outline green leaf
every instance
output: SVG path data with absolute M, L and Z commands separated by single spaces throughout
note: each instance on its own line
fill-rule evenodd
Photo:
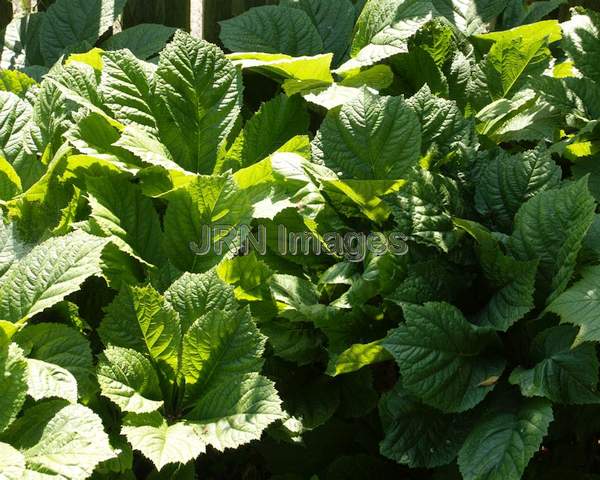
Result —
M 27 127 L 32 115 L 32 106 L 24 100 L 20 99 L 15 93 L 0 91 L 0 150 L 8 161 L 9 163 L 14 164 L 18 157 L 24 153 L 25 141 L 25 136 L 27 131 Z
M 458 462 L 464 480 L 520 480 L 528 463 L 538 450 L 553 418 L 551 403 L 541 399 L 531 399 L 521 400 L 519 404 L 510 409 L 489 412 L 489 414 L 479 421 L 469 435 L 459 453 Z
M 126 29 L 110 37 L 101 44 L 101 48 L 107 51 L 126 49 L 130 50 L 135 56 L 143 60 L 149 59 L 157 54 L 163 49 L 168 40 L 172 37 L 177 28 L 156 24 L 139 24 Z
M 153 108 L 161 138 L 178 164 L 188 171 L 211 174 L 217 158 L 217 151 L 232 129 L 240 112 L 242 99 L 242 85 L 241 74 L 216 46 L 194 38 L 179 30 L 173 41 L 162 51 L 154 79 Z
M 352 3 L 348 0 L 284 0 L 280 5 L 295 7 L 304 11 L 308 16 L 317 29 L 322 40 L 323 44 L 323 51 L 334 53 L 334 63 L 340 63 L 346 54 L 349 46 L 355 19 Z
M 518 261 L 503 253 L 498 243 L 489 232 L 473 222 L 455 219 L 455 224 L 473 236 L 478 242 L 477 251 L 481 267 L 489 283 L 493 293 L 486 306 L 474 315 L 473 322 L 479 325 L 501 331 L 506 331 L 515 323 L 521 319 L 535 307 L 534 298 L 535 282 L 538 263 L 536 260 L 530 261 Z
M 11 199 L 22 191 L 21 180 L 11 164 L 2 156 L 0 154 L 0 201 L 7 201 Z
M 486 57 L 485 70 L 490 94 L 493 99 L 509 97 L 524 85 L 528 76 L 541 75 L 548 66 L 551 58 L 551 54 L 548 48 L 548 40 L 544 38 L 536 40 L 519 38 L 511 40 L 502 40 L 495 43 Z
M 277 420 L 284 418 L 284 413 L 281 408 L 281 401 L 278 396 L 273 383 L 269 380 L 255 373 L 250 373 L 235 380 L 219 384 L 206 393 L 199 399 L 194 408 L 186 417 L 191 421 L 196 432 L 205 443 L 211 445 L 221 452 L 226 448 L 235 448 L 251 441 L 259 439 L 264 429 Z
M 0 344 L 0 387 L 2 394 L 0 397 L 0 432 L 2 432 L 12 423 L 19 413 L 25 401 L 27 392 L 27 384 L 28 368 L 26 360 L 21 349 L 18 345 L 13 343 L 9 344 Z
M 395 388 L 382 396 L 379 405 L 379 411 L 385 437 L 380 444 L 380 451 L 382 455 L 413 468 L 433 468 L 448 464 L 455 459 L 462 444 L 468 433 L 468 417 L 464 414 L 446 414 L 422 404 L 403 389 L 399 381 Z
M 597 59 L 600 52 L 600 14 L 592 10 L 575 10 L 570 20 L 561 24 L 562 29 L 564 33 L 564 38 L 561 46 L 566 51 L 568 55 L 574 62 L 578 70 L 582 72 L 584 76 L 588 77 L 596 82 L 600 82 L 600 67 L 598 64 Z
M 74 376 L 68 370 L 57 365 L 34 359 L 27 359 L 28 377 L 27 375 L 28 393 L 34 400 L 39 400 L 43 398 L 49 398 L 53 397 L 62 398 L 72 403 L 76 403 L 78 395 L 77 382 Z
M 488 218 L 503 231 L 510 231 L 513 223 L 513 218 L 523 203 L 540 192 L 558 187 L 562 174 L 560 167 L 556 165 L 549 152 L 542 147 L 514 155 L 501 151 L 489 160 L 482 162 L 476 184 L 476 207 L 481 214 Z
M 580 344 L 586 341 L 600 341 L 600 331 L 597 320 L 600 309 L 600 266 L 589 266 L 581 272 L 581 279 L 571 287 L 555 298 L 553 302 L 547 307 L 548 311 L 553 312 L 560 316 L 563 322 L 579 326 L 579 332 L 575 340 L 575 344 Z
M 123 412 L 144 413 L 149 413 L 158 409 L 163 405 L 163 401 L 158 399 L 162 396 L 157 375 L 150 361 L 141 354 L 133 350 L 119 347 L 109 346 L 103 353 L 98 363 L 97 374 L 102 395 L 114 402 Z
M 418 29 L 438 14 L 431 1 L 411 0 L 368 0 L 356 24 L 351 48 L 352 60 L 340 68 L 345 70 L 359 66 L 367 66 L 394 55 L 408 51 L 407 41 Z
M 334 80 L 330 69 L 333 56 L 332 54 L 325 54 L 308 57 L 294 57 L 282 54 L 254 53 L 234 53 L 227 56 L 235 65 L 239 65 L 244 69 L 249 69 L 283 82 L 284 91 L 289 96 L 299 93 L 305 93 L 319 87 L 325 87 L 332 84 Z
M 125 417 L 121 432 L 127 439 L 135 450 L 139 451 L 154 464 L 157 470 L 162 470 L 165 465 L 173 463 L 186 463 L 205 451 L 205 445 L 196 434 L 193 427 L 182 422 L 175 423 L 170 425 L 158 412 L 143 414 L 130 414 Z
M 391 359 L 390 355 L 386 349 L 382 345 L 380 340 L 366 344 L 354 344 L 339 354 L 331 358 L 327 370 L 328 374 L 334 376 L 353 372 L 357 371 L 366 366 L 381 362 L 386 361 Z
M 422 129 L 422 139 L 421 151 L 423 155 L 433 151 L 442 157 L 454 153 L 471 145 L 474 134 L 472 123 L 464 118 L 459 108 L 455 102 L 441 98 L 433 94 L 426 83 L 414 96 L 407 100 L 408 105 L 412 107 L 419 119 Z
M 577 404 L 596 403 L 600 402 L 600 396 L 597 390 L 599 367 L 594 344 L 586 343 L 573 348 L 573 343 L 576 337 L 576 331 L 572 326 L 562 325 L 544 331 L 537 335 L 533 341 L 529 356 L 534 366 L 529 369 L 518 367 L 512 372 L 509 379 L 511 383 L 519 386 L 523 395 L 528 397 L 537 396 L 543 396 L 556 403 Z
M 0 91 L 4 91 L 11 92 L 19 96 L 20 98 L 25 99 L 29 90 L 30 90 L 32 86 L 37 85 L 37 82 L 24 73 L 13 70 L 0 70 Z
M 406 321 L 396 329 L 381 343 L 395 358 L 399 366 L 404 387 L 424 403 L 446 412 L 461 412 L 469 409 L 481 402 L 494 386 L 486 383 L 491 377 L 500 377 L 506 362 L 488 347 L 494 347 L 498 340 L 497 336 L 487 329 L 477 327 L 469 323 L 458 309 L 446 303 L 427 303 L 423 306 L 405 304 L 403 308 Z
M 308 56 L 323 53 L 323 43 L 317 30 L 306 13 L 300 9 L 269 5 L 253 8 L 232 19 L 220 22 L 221 28 L 220 39 L 228 50 L 236 52 L 252 52 L 281 53 L 293 56 Z
M 64 236 L 51 239 L 37 246 L 26 256 L 12 265 L 0 279 L 0 318 L 11 322 L 24 321 L 52 306 L 79 289 L 80 285 L 89 277 L 100 273 L 100 255 L 107 241 L 79 231 Z
M 476 45 L 481 44 L 484 48 L 488 48 L 496 42 L 509 42 L 513 40 L 521 40 L 534 41 L 547 39 L 550 44 L 561 40 L 562 36 L 561 26 L 557 20 L 546 20 L 532 24 L 523 24 L 515 28 L 507 30 L 492 32 L 474 36 L 473 40 Z
M 210 271 L 203 274 L 184 273 L 164 292 L 165 299 L 179 315 L 182 330 L 184 334 L 196 320 L 214 311 L 220 311 L 224 313 L 234 312 L 238 307 L 232 287 L 219 278 L 215 271 Z
M 515 227 L 508 243 L 509 252 L 520 260 L 532 260 L 539 259 L 538 280 L 541 295 L 549 304 L 566 289 L 574 271 L 578 254 L 585 236 L 594 219 L 595 203 L 587 188 L 587 178 L 566 185 L 561 189 L 542 192 L 526 202 L 519 210 L 515 218 Z
M 259 110 L 245 125 L 241 139 L 242 143 L 241 162 L 243 166 L 250 166 L 267 157 L 276 151 L 292 138 L 306 133 L 308 129 L 309 119 L 304 103 L 299 96 L 288 97 L 284 95 L 280 95 L 263 104 Z
M 313 155 L 316 162 L 323 164 L 337 173 L 341 179 L 402 179 L 419 160 L 421 147 L 421 133 L 418 119 L 401 97 L 378 97 L 365 88 L 362 92 L 339 110 L 330 111 L 324 121 L 313 143 Z
M 264 350 L 266 339 L 258 330 L 250 314 L 249 307 L 243 310 L 224 312 L 220 310 L 212 310 L 193 323 L 186 333 L 183 339 L 181 371 L 186 381 L 186 397 L 192 400 L 200 397 L 201 393 L 211 389 L 216 385 L 224 383 L 235 383 L 238 378 L 245 374 L 261 370 L 262 362 L 261 356 Z
M 151 89 L 149 76 L 143 64 L 130 52 L 125 49 L 113 52 L 105 52 L 102 57 L 103 64 L 101 81 L 99 89 L 104 100 L 104 104 L 116 119 L 126 125 L 137 125 L 147 129 L 151 132 L 156 132 L 156 123 L 151 108 Z
M 158 265 L 164 261 L 161 245 L 162 235 L 159 218 L 151 199 L 143 196 L 139 188 L 126 177 L 114 175 L 106 175 L 101 177 L 88 177 L 86 181 L 88 202 L 91 208 L 90 217 L 94 226 L 98 227 L 103 236 L 108 236 L 122 250 L 141 260 L 154 265 Z
M 14 262 L 27 254 L 30 249 L 30 247 L 21 241 L 16 224 L 12 223 L 12 224 L 5 225 L 3 220 L 0 220 L 0 277 L 5 273 Z
M 37 475 L 75 480 L 84 480 L 90 476 L 98 464 L 115 456 L 115 452 L 110 446 L 108 436 L 105 432 L 100 418 L 88 408 L 77 404 L 64 406 L 64 401 L 51 401 L 39 404 L 27 410 L 3 435 L 3 440 L 10 438 L 11 445 L 20 450 L 25 458 L 27 470 L 32 472 L 32 478 L 38 478 Z
M 489 27 L 488 22 L 492 22 L 506 7 L 506 0 L 432 0 L 435 7 L 438 12 L 443 15 L 463 33 L 468 36 L 479 32 L 488 30 Z
M 95 384 L 92 354 L 89 342 L 83 335 L 73 328 L 63 324 L 53 323 L 41 323 L 33 325 L 29 325 L 14 336 L 14 341 L 20 345 L 26 353 L 29 361 L 36 360 L 62 368 L 74 376 L 77 382 L 77 390 L 80 397 L 87 397 L 97 389 Z
M 22 453 L 5 443 L 0 443 L 0 476 L 6 480 L 22 480 L 25 476 L 25 458 Z
M 150 286 L 139 287 L 126 285 L 121 290 L 113 302 L 105 309 L 106 314 L 98 330 L 101 338 L 105 345 L 113 345 L 138 351 L 148 355 L 153 359 L 159 362 L 163 362 L 176 371 L 179 364 L 179 348 L 181 336 L 181 332 L 177 313 L 166 303 L 161 295 Z
M 234 242 L 237 235 L 235 228 L 250 223 L 252 208 L 244 191 L 238 190 L 230 174 L 220 176 L 199 176 L 186 185 L 166 194 L 168 205 L 164 220 L 165 236 L 165 245 L 171 262 L 180 270 L 198 273 L 206 271 L 213 267 L 229 252 L 230 242 Z
M 434 245 L 444 251 L 448 251 L 455 246 L 460 237 L 460 233 L 456 231 L 452 220 L 452 216 L 461 216 L 464 209 L 463 202 L 458 184 L 453 179 L 425 170 L 417 170 L 411 176 L 406 186 L 388 197 L 386 201 L 391 209 L 394 220 L 400 233 L 417 242 L 429 245 Z
M 40 30 L 41 49 L 46 65 L 51 67 L 65 52 L 87 51 L 94 45 L 97 39 L 111 27 L 124 8 L 126 0 L 56 0 L 45 13 Z

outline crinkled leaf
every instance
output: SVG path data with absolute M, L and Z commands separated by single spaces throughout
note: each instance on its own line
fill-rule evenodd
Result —
M 324 121 L 313 143 L 313 155 L 315 160 L 336 172 L 340 178 L 369 179 L 402 179 L 419 160 L 421 147 L 421 130 L 417 117 L 401 97 L 379 97 L 364 88 L 360 95 L 354 98 L 339 110 L 330 111 Z
M 144 60 L 154 56 L 161 51 L 171 36 L 175 33 L 176 29 L 168 26 L 156 24 L 139 24 L 126 29 L 110 37 L 101 44 L 101 48 L 108 51 L 128 49 L 137 57 Z
M 114 452 L 109 443 L 108 435 L 104 431 L 100 418 L 88 408 L 78 404 L 64 406 L 64 401 L 51 401 L 39 404 L 27 410 L 23 416 L 13 423 L 3 436 L 3 441 L 9 438 L 12 445 L 21 451 L 25 458 L 27 469 L 45 476 L 49 476 L 71 480 L 84 480 L 90 476 L 98 464 L 115 456 Z M 31 474 L 36 478 L 36 473 Z
M 227 448 L 235 448 L 251 441 L 259 439 L 265 428 L 275 421 L 284 418 L 284 414 L 281 408 L 281 401 L 278 396 L 273 383 L 269 380 L 253 372 L 231 381 L 216 385 L 199 399 L 194 408 L 186 417 L 191 421 L 196 432 L 204 442 L 221 451 Z
M 494 352 L 493 348 L 498 340 L 495 334 L 486 329 L 476 327 L 468 322 L 459 310 L 447 303 L 427 303 L 423 306 L 405 304 L 403 308 L 406 322 L 392 331 L 382 344 L 395 358 L 399 366 L 404 387 L 424 403 L 447 412 L 461 412 L 476 406 L 495 386 L 481 384 L 491 377 L 500 377 L 506 362 Z
M 110 346 L 103 352 L 98 364 L 97 375 L 102 395 L 114 402 L 123 412 L 144 413 L 150 413 L 160 408 L 163 404 L 158 378 L 153 366 L 147 358 L 134 350 L 118 347 Z
M 28 393 L 34 400 L 55 397 L 62 398 L 72 403 L 76 403 L 78 395 L 77 381 L 73 375 L 68 370 L 57 365 L 34 359 L 27 359 L 28 377 L 27 375 Z
M 179 348 L 181 336 L 181 332 L 177 313 L 166 303 L 161 295 L 150 286 L 124 286 L 115 299 L 105 310 L 106 314 L 98 330 L 101 338 L 106 345 L 112 344 L 124 348 L 129 348 L 148 355 L 154 360 L 165 363 L 175 370 L 179 367 Z
M 205 445 L 198 436 L 190 425 L 180 422 L 169 425 L 166 420 L 157 412 L 144 414 L 130 414 L 125 417 L 121 432 L 127 439 L 135 450 L 139 451 L 154 464 L 157 470 L 162 470 L 165 465 L 172 463 L 186 463 L 194 459 L 201 453 L 205 451 Z
M 323 43 L 319 33 L 307 14 L 302 10 L 280 6 L 272 6 L 268 5 L 254 8 L 232 19 L 220 22 L 221 28 L 220 38 L 227 49 L 237 52 L 252 52 L 281 53 L 294 56 L 315 55 L 323 52 Z
M 100 256 L 107 240 L 81 232 L 75 232 L 65 236 L 50 239 L 34 248 L 29 254 L 13 264 L 0 279 L 0 318 L 14 322 L 25 320 L 55 304 L 71 293 L 77 291 L 82 283 L 89 277 L 100 273 Z
M 381 454 L 411 468 L 433 468 L 450 463 L 456 456 L 462 444 L 468 433 L 469 422 L 466 414 L 446 414 L 422 404 L 403 389 L 399 381 L 395 388 L 382 396 L 379 405 L 379 412 L 385 435 L 379 446 Z
M 157 71 L 154 78 L 153 109 L 161 138 L 178 164 L 188 171 L 209 174 L 214 168 L 219 147 L 233 128 L 241 108 L 242 87 L 241 74 L 216 46 L 190 36 L 190 35 L 178 30 L 173 41 L 162 51 Z
M 0 387 L 2 394 L 0 397 L 0 432 L 4 431 L 13 421 L 19 413 L 25 401 L 28 387 L 27 386 L 28 366 L 22 350 L 15 344 L 4 345 L 0 344 Z
M 566 324 L 543 331 L 533 340 L 529 356 L 534 366 L 530 368 L 518 367 L 512 372 L 509 379 L 511 383 L 519 386 L 523 395 L 528 397 L 537 396 L 543 396 L 556 403 L 575 404 L 599 403 L 600 396 L 597 390 L 599 366 L 594 345 L 589 343 L 582 344 L 574 348 L 572 346 L 576 336 L 576 330 Z
M 522 476 L 528 463 L 539 448 L 553 418 L 552 407 L 550 403 L 542 399 L 525 399 L 515 406 L 498 411 L 493 410 L 477 423 L 467 438 L 459 454 L 458 463 L 464 480 L 519 480 Z
M 513 233 L 508 242 L 509 252 L 520 260 L 532 260 L 539 259 L 538 282 L 543 298 L 550 302 L 565 290 L 574 271 L 577 257 L 584 238 L 594 218 L 595 202 L 587 187 L 587 179 L 584 179 L 568 184 L 560 189 L 542 192 L 529 200 L 520 208 L 515 218 L 515 225 Z

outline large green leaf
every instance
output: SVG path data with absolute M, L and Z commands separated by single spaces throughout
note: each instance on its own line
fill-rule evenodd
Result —
M 0 443 L 0 476 L 6 480 L 22 480 L 25 475 L 25 459 L 22 453 L 15 449 L 7 443 Z
M 354 58 L 349 63 L 354 67 L 364 65 L 371 65 L 379 61 L 399 53 L 408 52 L 408 39 L 422 26 L 438 14 L 432 2 L 428 0 L 368 0 L 356 24 L 351 49 L 351 53 Z
M 164 261 L 161 242 L 162 236 L 159 218 L 151 199 L 143 196 L 138 186 L 132 183 L 124 176 L 107 175 L 100 177 L 90 177 L 86 180 L 87 190 L 87 196 L 91 209 L 90 217 L 93 225 L 98 227 L 103 236 L 109 237 L 119 248 L 137 258 L 154 265 L 158 265 Z
M 551 403 L 542 399 L 522 400 L 516 405 L 498 410 L 492 410 L 481 420 L 477 424 L 467 438 L 459 454 L 458 461 L 461 472 L 465 480 L 520 480 L 527 464 L 539 448 L 553 418 Z
M 98 464 L 115 456 L 114 452 L 109 443 L 108 435 L 104 431 L 100 418 L 88 408 L 78 404 L 65 406 L 64 401 L 51 401 L 39 404 L 27 410 L 3 435 L 3 441 L 10 439 L 10 443 L 24 455 L 27 469 L 33 478 L 40 478 L 36 475 L 74 480 L 84 480 L 90 476 Z
M 463 202 L 458 184 L 453 179 L 425 170 L 416 170 L 409 178 L 408 184 L 397 192 L 388 196 L 387 202 L 391 209 L 399 233 L 417 242 L 436 246 L 445 251 L 452 249 L 456 244 L 460 237 L 452 221 L 452 216 L 461 216 L 464 209 Z
M 427 303 L 423 306 L 405 304 L 403 308 L 406 322 L 391 332 L 382 345 L 389 350 L 398 363 L 403 384 L 406 389 L 424 403 L 447 412 L 461 412 L 476 406 L 493 388 L 495 384 L 489 382 L 489 378 L 498 378 L 504 369 L 505 361 L 492 350 L 498 340 L 496 335 L 487 329 L 477 327 L 469 323 L 458 309 L 446 303 Z
M 82 283 L 89 277 L 100 273 L 100 256 L 107 240 L 78 231 L 67 235 L 51 239 L 37 246 L 26 256 L 17 262 L 13 263 L 6 273 L 0 278 L 0 318 L 14 322 L 25 320 L 55 304 L 71 293 L 77 291 Z
M 174 282 L 165 292 L 165 299 L 178 313 L 184 334 L 195 321 L 212 311 L 233 312 L 238 308 L 232 287 L 219 278 L 213 270 L 202 274 L 185 273 Z
M 33 399 L 37 400 L 54 397 L 66 399 L 71 403 L 76 403 L 78 394 L 77 382 L 75 378 L 68 370 L 57 365 L 34 359 L 27 359 L 28 377 L 27 375 L 28 393 Z
M 17 416 L 24 404 L 27 392 L 27 362 L 22 351 L 16 344 L 4 345 L 0 344 L 0 387 L 2 394 L 0 397 L 0 432 L 4 431 L 12 422 Z
M 295 136 L 304 134 L 308 131 L 309 118 L 302 100 L 298 95 L 291 97 L 280 95 L 262 105 L 258 112 L 246 123 L 242 135 L 236 143 L 241 141 L 241 160 L 242 166 L 248 166 L 266 158 Z
M 25 135 L 27 130 L 27 126 L 32 116 L 32 106 L 24 100 L 20 99 L 17 95 L 11 92 L 0 91 L 0 156 L 2 151 L 4 156 L 12 165 L 24 152 L 25 142 Z
M 161 51 L 169 39 L 175 33 L 176 29 L 168 26 L 156 24 L 139 24 L 126 29 L 110 37 L 101 44 L 101 48 L 108 51 L 126 49 L 130 50 L 136 57 L 145 60 L 154 56 Z
M 538 277 L 542 300 L 550 302 L 565 290 L 574 271 L 577 257 L 583 240 L 594 218 L 595 202 L 588 190 L 586 178 L 566 185 L 561 189 L 542 192 L 526 202 L 519 210 L 515 218 L 515 225 L 513 233 L 508 242 L 509 252 L 520 260 L 532 260 L 539 259 Z
M 471 35 L 489 29 L 489 25 L 506 7 L 507 2 L 504 0 L 432 0 L 435 7 L 438 12 L 443 15 L 462 32 L 467 35 Z
M 597 82 L 600 82 L 600 66 L 597 59 L 600 54 L 600 14 L 592 10 L 579 10 L 574 12 L 570 20 L 561 24 L 564 34 L 564 39 L 562 43 L 563 48 L 574 62 L 576 66 L 584 75 Z
M 380 445 L 381 454 L 411 468 L 433 468 L 450 463 L 456 456 L 462 444 L 468 433 L 468 416 L 464 414 L 446 414 L 422 404 L 403 389 L 399 381 L 395 388 L 383 396 L 379 404 L 379 411 L 385 435 Z
M 168 205 L 164 220 L 165 236 L 165 245 L 171 262 L 180 270 L 194 272 L 204 272 L 216 265 L 229 251 L 230 246 L 226 240 L 234 242 L 239 233 L 235 228 L 250 223 L 252 208 L 245 193 L 237 188 L 230 174 L 220 176 L 198 176 L 186 185 L 166 194 Z
M 200 440 L 193 427 L 181 422 L 170 424 L 157 412 L 145 414 L 130 414 L 125 417 L 121 432 L 127 439 L 135 450 L 139 451 L 154 464 L 157 470 L 162 470 L 165 465 L 172 463 L 186 463 L 194 459 L 201 453 L 205 451 L 205 444 Z
M 94 45 L 97 39 L 111 27 L 124 8 L 126 0 L 57 0 L 48 9 L 43 18 L 40 33 L 41 50 L 47 67 L 53 65 L 62 54 L 77 51 L 87 51 Z
M 272 423 L 285 417 L 281 407 L 281 401 L 278 396 L 273 383 L 264 377 L 255 373 L 250 373 L 235 380 L 219 384 L 206 393 L 199 399 L 194 408 L 186 417 L 190 420 L 196 432 L 204 442 L 221 451 L 227 448 L 235 448 L 251 441 L 259 439 L 264 429 Z
M 296 56 L 308 56 L 322 53 L 323 43 L 317 30 L 306 13 L 299 9 L 280 6 L 262 6 L 250 10 L 232 19 L 221 22 L 221 30 L 220 37 L 225 47 L 234 52 L 252 52 L 281 53 Z
M 151 89 L 149 76 L 144 66 L 133 54 L 126 50 L 120 50 L 113 52 L 105 52 L 102 57 L 103 66 L 101 83 L 99 88 L 105 105 L 112 113 L 114 118 L 126 125 L 134 124 L 146 128 L 152 132 L 156 131 L 156 122 L 151 111 Z
M 17 230 L 16 224 L 10 224 L 6 225 L 3 220 L 0 220 L 0 276 L 2 276 L 11 265 L 22 257 L 27 254 L 30 248 L 25 243 L 20 240 L 20 236 Z
M 587 268 L 581 272 L 582 279 L 561 294 L 548 306 L 548 310 L 561 316 L 562 321 L 579 326 L 579 332 L 575 340 L 577 344 L 587 341 L 600 341 L 600 331 L 598 321 L 600 309 L 600 265 Z
M 193 323 L 183 338 L 182 358 L 181 371 L 186 381 L 186 396 L 192 401 L 208 390 L 219 384 L 226 383 L 236 383 L 237 379 L 244 374 L 261 370 L 263 362 L 261 356 L 263 352 L 266 339 L 258 330 L 251 316 L 248 308 L 241 311 L 233 311 L 225 312 L 218 310 L 212 310 Z
M 522 394 L 528 397 L 535 396 L 543 396 L 556 403 L 576 404 L 595 403 L 600 402 L 600 396 L 597 390 L 599 366 L 594 345 L 587 343 L 571 348 L 576 335 L 576 329 L 566 324 L 543 331 L 535 338 L 531 346 L 530 359 L 534 366 L 528 369 L 518 366 L 511 374 L 509 381 L 514 384 L 519 386 Z
M 478 211 L 503 231 L 510 231 L 515 215 L 523 203 L 542 191 L 558 187 L 562 173 L 560 168 L 553 160 L 550 153 L 542 147 L 519 154 L 511 155 L 502 151 L 489 160 L 482 161 L 476 184 L 476 204 Z
M 473 222 L 455 219 L 455 223 L 474 237 L 478 243 L 477 250 L 481 267 L 494 292 L 485 307 L 475 314 L 473 320 L 479 325 L 493 328 L 500 331 L 506 331 L 533 309 L 535 282 L 538 262 L 536 260 L 530 261 L 519 261 L 509 256 L 504 254 L 500 246 L 490 233 Z
M 29 325 L 14 336 L 14 340 L 23 348 L 27 355 L 29 361 L 33 359 L 48 364 L 58 366 L 73 375 L 77 381 L 77 393 L 83 397 L 88 397 L 96 389 L 95 382 L 92 354 L 89 342 L 82 334 L 73 328 L 63 324 L 51 323 L 40 323 L 33 325 Z
M 162 52 L 154 80 L 154 111 L 161 138 L 172 154 L 177 163 L 188 171 L 208 174 L 212 173 L 217 157 L 218 149 L 233 128 L 241 108 L 242 94 L 241 74 L 216 46 L 194 38 L 179 30 L 174 39 Z
M 115 299 L 106 309 L 106 314 L 98 330 L 101 338 L 106 345 L 110 344 L 121 347 L 133 349 L 148 355 L 154 360 L 165 363 L 176 371 L 179 364 L 179 349 L 181 334 L 177 313 L 166 303 L 161 295 L 150 286 L 124 286 Z
M 323 51 L 334 53 L 334 63 L 339 63 L 347 53 L 350 43 L 355 17 L 353 6 L 350 0 L 285 0 L 280 4 L 298 8 L 306 12 L 310 19 L 317 29 L 321 37 L 323 44 Z
M 314 159 L 337 173 L 340 178 L 349 179 L 402 179 L 419 160 L 421 148 L 421 129 L 416 115 L 401 97 L 378 97 L 367 88 L 340 109 L 330 111 L 321 126 L 312 146 Z
M 19 176 L 11 164 L 0 154 L 0 201 L 7 201 L 12 199 L 13 197 L 22 192 L 22 185 Z
M 407 102 L 417 114 L 422 128 L 422 141 L 421 150 L 423 155 L 428 153 L 443 156 L 454 153 L 466 148 L 471 145 L 474 135 L 472 123 L 466 120 L 455 102 L 441 98 L 431 93 L 430 87 L 426 84 L 411 98 Z
M 158 377 L 150 361 L 141 354 L 134 350 L 118 347 L 110 346 L 103 352 L 98 364 L 97 375 L 102 395 L 108 398 L 120 407 L 123 412 L 144 413 L 150 413 L 160 408 L 163 404 L 162 400 L 158 400 L 161 396 Z

